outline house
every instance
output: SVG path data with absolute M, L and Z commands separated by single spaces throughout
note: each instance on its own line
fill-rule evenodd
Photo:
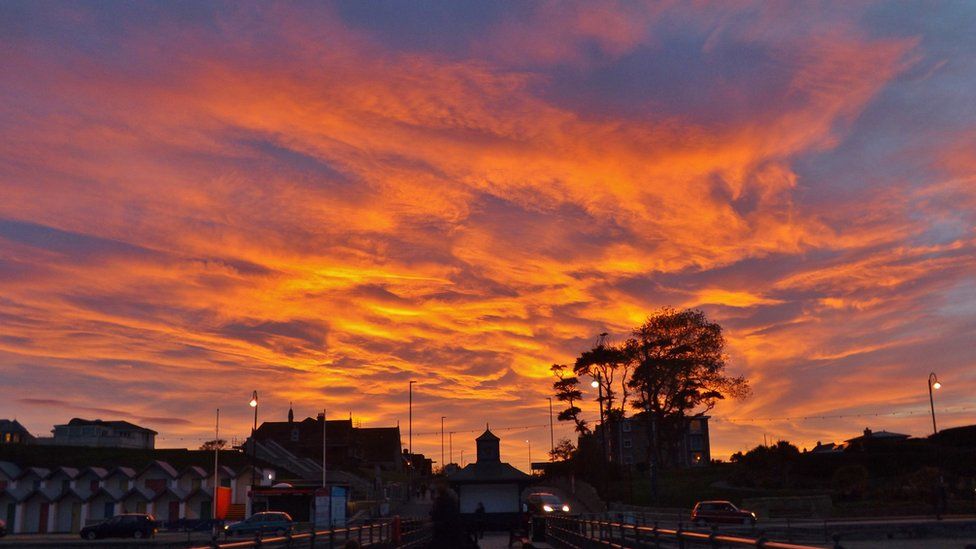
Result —
M 400 427 L 382 428 L 369 428 L 355 427 L 351 419 L 326 421 L 321 413 L 314 419 L 310 417 L 300 421 L 293 421 L 293 415 L 290 410 L 288 422 L 263 422 L 253 434 L 253 439 L 260 442 L 273 442 L 295 456 L 321 462 L 323 451 L 323 432 L 324 428 L 326 458 L 329 466 L 349 471 L 364 468 L 373 469 L 377 467 L 385 471 L 402 471 L 402 460 L 400 456 Z M 252 444 L 250 436 L 243 445 L 248 454 Z
M 816 446 L 808 452 L 812 454 L 833 455 L 843 454 L 845 446 L 842 444 L 837 444 L 832 442 L 828 443 L 821 443 L 821 441 L 817 441 Z
M 521 509 L 520 497 L 523 489 L 531 482 L 531 476 L 502 461 L 500 454 L 500 439 L 486 427 L 486 431 L 476 439 L 477 453 L 477 460 L 447 477 L 447 482 L 458 493 L 460 512 L 464 515 L 472 516 L 480 502 L 484 506 L 488 521 L 494 526 L 503 526 L 507 528 L 516 518 Z
M 902 442 L 910 438 L 910 435 L 890 432 L 884 430 L 878 431 L 873 431 L 869 428 L 865 428 L 862 436 L 852 438 L 845 441 L 849 448 L 862 450 L 882 446 L 886 446 Z
M 650 438 L 651 423 L 646 413 L 642 412 L 628 418 L 609 420 L 604 424 L 596 427 L 589 443 L 601 445 L 605 448 L 608 461 L 630 468 L 646 467 Z M 711 461 L 710 452 L 708 416 L 697 415 L 684 418 L 684 427 L 678 443 L 665 458 L 670 466 L 685 468 L 708 465 Z M 606 440 L 602 439 L 606 432 Z
M 29 444 L 34 442 L 35 437 L 29 433 L 27 429 L 16 420 L 0 419 L 0 444 Z
M 62 446 L 107 447 L 153 449 L 157 432 L 125 421 L 119 421 L 87 420 L 73 417 L 67 424 L 55 425 L 52 431 L 54 438 L 37 440 L 38 444 Z

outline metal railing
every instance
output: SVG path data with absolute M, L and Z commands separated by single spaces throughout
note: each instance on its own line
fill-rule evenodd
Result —
M 661 528 L 656 525 L 648 526 L 605 520 L 570 517 L 546 517 L 546 538 L 552 545 L 562 548 L 582 548 L 605 547 L 615 549 L 634 549 L 672 547 L 684 548 L 701 547 L 720 548 L 753 547 L 771 549 L 816 549 L 816 547 L 783 542 L 771 541 L 762 536 L 754 538 L 720 533 L 714 528 L 710 533 L 684 530 L 680 524 L 677 529 Z M 835 542 L 835 549 L 841 546 Z
M 272 548 L 311 548 L 330 549 L 341 548 L 350 540 L 356 540 L 362 548 L 377 544 L 394 545 L 394 547 L 409 548 L 419 547 L 430 539 L 430 524 L 426 521 L 400 521 L 398 525 L 394 519 L 355 526 L 297 533 L 287 533 L 282 536 L 267 536 L 258 531 L 253 538 L 244 540 L 213 540 L 209 544 L 197 546 L 191 549 L 246 549 L 267 547 Z

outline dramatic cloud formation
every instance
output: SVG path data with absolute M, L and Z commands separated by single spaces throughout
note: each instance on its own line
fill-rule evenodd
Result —
M 944 381 L 938 404 L 944 427 L 974 422 L 976 298 L 976 112 L 972 99 L 976 78 L 976 9 L 963 4 L 917 5 L 542 3 L 452 3 L 441 5 L 358 2 L 303 6 L 238 3 L 198 5 L 41 4 L 13 2 L 0 8 L 0 304 L 0 392 L 0 416 L 17 416 L 38 434 L 73 416 L 112 416 L 141 421 L 161 432 L 161 445 L 193 446 L 210 435 L 214 408 L 219 406 L 232 434 L 246 434 L 250 390 L 260 390 L 262 418 L 283 418 L 290 401 L 299 416 L 322 409 L 372 425 L 401 424 L 406 437 L 406 387 L 415 379 L 415 448 L 437 456 L 442 414 L 458 448 L 473 447 L 469 432 L 484 425 L 534 427 L 503 432 L 504 454 L 524 467 L 527 440 L 548 449 L 549 364 L 569 361 L 605 330 L 619 340 L 659 306 L 700 307 L 727 329 L 731 370 L 752 380 L 754 396 L 714 410 L 713 453 L 718 458 L 761 441 L 765 432 L 803 445 L 848 438 L 867 426 L 924 435 L 928 430 L 926 376 L 934 369 Z

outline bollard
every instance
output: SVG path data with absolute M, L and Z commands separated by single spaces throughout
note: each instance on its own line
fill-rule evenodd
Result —
M 329 529 L 329 549 L 333 549 L 334 548 L 335 534 L 334 528 Z
M 639 548 L 641 544 L 640 537 L 640 527 L 636 523 L 635 521 L 634 528 L 634 533 L 635 545 Z
M 685 549 L 685 545 L 683 535 L 683 523 L 679 521 L 678 526 L 676 532 L 676 538 L 679 549 Z
M 261 532 L 260 531 L 256 531 L 254 537 L 254 548 L 258 548 L 262 546 Z
M 656 519 L 653 523 L 652 532 L 654 543 L 655 549 L 660 549 L 660 535 L 658 527 L 658 523 Z
M 398 546 L 402 544 L 402 534 L 401 529 L 402 525 L 400 516 L 396 514 L 393 518 L 391 536 L 391 541 L 394 546 Z
M 309 538 L 310 542 L 309 545 L 310 549 L 314 549 L 315 548 L 316 540 L 316 531 L 313 524 L 313 526 L 310 532 L 310 536 Z
M 762 532 L 756 541 L 756 547 L 762 549 L 766 544 L 768 540 L 767 539 L 765 535 L 765 532 Z
M 292 545 L 292 535 L 293 535 L 291 530 L 290 530 L 288 531 L 287 531 L 285 536 L 286 538 L 286 547 L 291 549 Z
M 717 538 L 718 530 L 717 525 L 713 524 L 711 527 L 711 531 L 709 537 L 710 544 L 713 548 L 717 548 L 719 545 Z

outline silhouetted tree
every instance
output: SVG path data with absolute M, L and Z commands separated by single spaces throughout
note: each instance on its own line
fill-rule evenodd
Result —
M 556 461 L 563 461 L 571 459 L 575 455 L 576 448 L 569 439 L 563 438 L 557 443 L 555 447 L 550 453 L 551 457 Z
M 726 358 L 724 354 L 725 341 L 720 325 L 709 321 L 702 311 L 663 308 L 634 330 L 633 337 L 626 342 L 627 351 L 635 364 L 629 385 L 634 392 L 634 406 L 649 416 L 648 449 L 653 491 L 656 484 L 656 471 L 666 453 L 661 450 L 673 447 L 682 435 L 687 415 L 709 411 L 720 400 L 727 397 L 743 398 L 749 394 L 748 382 L 742 377 L 730 377 L 725 374 Z
M 578 376 L 586 375 L 592 378 L 601 385 L 602 404 L 606 417 L 612 419 L 619 419 L 624 417 L 629 392 L 627 382 L 633 362 L 625 347 L 621 346 L 608 345 L 605 341 L 606 334 L 601 334 L 601 338 L 593 348 L 582 353 L 576 360 L 574 366 L 574 373 Z M 619 386 L 620 402 L 615 407 L 618 391 Z
M 567 408 L 559 412 L 557 417 L 559 421 L 574 421 L 576 432 L 582 435 L 590 432 L 587 423 L 581 416 L 582 410 L 574 403 L 582 398 L 582 394 L 579 388 L 579 379 L 574 375 L 567 375 L 567 365 L 553 364 L 550 369 L 557 379 L 553 384 L 556 399 L 567 404 Z
M 204 450 L 211 451 L 219 449 L 224 449 L 228 442 L 224 439 L 208 440 L 202 444 L 199 449 Z

